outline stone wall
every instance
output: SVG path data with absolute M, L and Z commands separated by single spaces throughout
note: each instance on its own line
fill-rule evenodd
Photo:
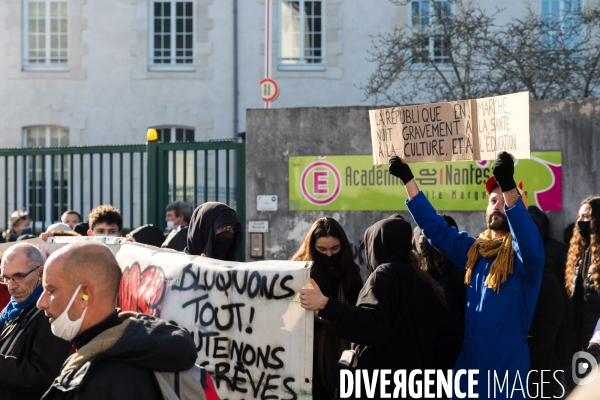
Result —
M 264 237 L 265 259 L 287 259 L 292 255 L 316 218 L 328 215 L 338 220 L 345 229 L 351 242 L 358 247 L 366 228 L 376 221 L 392 214 L 394 210 L 373 212 L 341 211 L 330 212 L 312 211 L 289 211 L 289 175 L 288 160 L 290 156 L 333 155 L 362 155 L 371 153 L 368 111 L 372 107 L 337 107 L 333 108 L 301 108 L 265 110 L 253 109 L 247 111 L 247 160 L 246 183 L 247 221 L 269 221 L 269 231 Z M 539 101 L 530 103 L 531 151 L 562 151 L 563 173 L 563 211 L 548 212 L 554 237 L 561 240 L 564 226 L 575 220 L 581 200 L 591 194 L 600 194 L 600 182 L 598 178 L 600 147 L 600 100 L 579 100 L 575 101 Z M 484 212 L 449 212 L 456 220 L 461 230 L 466 230 L 473 236 L 485 229 Z M 257 211 L 256 195 L 278 195 L 278 211 Z M 413 224 L 412 217 L 406 212 L 400 212 Z

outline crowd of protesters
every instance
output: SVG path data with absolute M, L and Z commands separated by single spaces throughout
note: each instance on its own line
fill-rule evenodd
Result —
M 352 348 L 353 366 L 367 371 L 475 369 L 508 373 L 509 387 L 520 377 L 524 381 L 531 370 L 556 372 L 559 379 L 549 380 L 535 373 L 526 381 L 531 387 L 545 385 L 544 394 L 563 399 L 576 385 L 569 375 L 573 353 L 585 349 L 600 360 L 600 197 L 587 197 L 582 203 L 565 244 L 552 237 L 548 216 L 536 207 L 527 207 L 526 199 L 514 176 L 514 161 L 508 153 L 499 153 L 485 187 L 489 197 L 485 218 L 487 229 L 475 238 L 459 230 L 452 216 L 438 214 L 417 186 L 409 166 L 396 156 L 390 159 L 389 172 L 404 183 L 407 195 L 406 205 L 416 224 L 416 229 L 398 213 L 375 223 L 365 231 L 363 245 L 369 277 L 363 282 L 349 241 L 340 223 L 329 216 L 317 219 L 290 260 L 311 261 L 311 286 L 300 290 L 300 301 L 303 308 L 314 311 L 312 397 L 319 400 L 338 398 L 340 361 Z M 45 260 L 37 248 L 23 241 L 12 246 L 1 256 L 0 319 L 0 399 L 100 399 L 169 398 L 159 373 L 183 373 L 194 367 L 197 352 L 189 333 L 163 320 L 131 312 L 117 312 L 121 270 L 109 248 L 97 242 L 77 242 L 64 247 Z M 173 202 L 166 209 L 167 234 L 151 224 L 130 231 L 127 240 L 199 256 L 233 261 L 243 239 L 242 227 L 235 211 L 224 203 L 206 202 L 195 209 L 183 202 Z M 85 222 L 78 211 L 68 210 L 39 236 L 44 242 L 53 236 L 123 236 L 123 217 L 111 204 L 93 208 Z M 10 243 L 35 238 L 28 213 L 15 210 L 2 237 Z M 217 397 L 210 381 L 199 390 Z M 457 382 L 462 393 L 467 391 L 466 376 Z M 480 398 L 487 398 L 487 386 L 476 389 Z

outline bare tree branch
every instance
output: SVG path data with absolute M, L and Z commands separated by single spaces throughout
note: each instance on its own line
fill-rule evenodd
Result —
M 451 0 L 451 13 L 445 7 L 445 2 L 429 2 L 433 15 L 427 16 L 428 25 L 394 27 L 391 31 L 374 36 L 368 60 L 375 64 L 375 69 L 366 82 L 359 86 L 365 94 L 365 100 L 372 100 L 376 105 L 382 102 L 400 104 L 447 101 L 491 96 L 528 90 L 534 99 L 598 97 L 600 89 L 600 6 L 590 7 L 580 11 L 565 12 L 562 16 L 552 15 L 542 16 L 529 7 L 524 18 L 514 18 L 506 25 L 496 26 L 495 21 L 502 10 L 487 11 L 468 0 Z M 411 0 L 389 0 L 394 4 L 410 6 Z

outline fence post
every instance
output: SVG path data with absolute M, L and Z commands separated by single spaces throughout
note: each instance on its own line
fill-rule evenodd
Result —
M 236 196 L 236 211 L 244 232 L 242 244 L 238 252 L 237 257 L 238 261 L 246 261 L 246 238 L 250 236 L 247 234 L 246 213 L 246 164 L 245 143 L 243 140 L 236 149 Z
M 147 205 L 147 223 L 157 225 L 162 229 L 164 228 L 159 226 L 161 220 L 158 216 L 158 199 L 159 195 L 158 182 L 158 159 L 159 155 L 158 146 L 158 135 L 156 129 L 150 128 L 147 133 L 147 191 L 146 195 Z

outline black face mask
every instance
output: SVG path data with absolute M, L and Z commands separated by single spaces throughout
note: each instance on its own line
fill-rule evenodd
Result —
M 337 253 L 330 256 L 328 256 L 325 254 L 315 249 L 315 255 L 314 253 L 315 260 L 316 262 L 325 267 L 327 267 L 331 268 L 339 265 L 341 260 L 341 250 Z
M 231 231 L 225 231 L 215 236 L 215 241 L 213 245 L 213 256 L 218 259 L 222 259 L 226 256 L 230 246 L 233 241 L 234 235 Z
M 576 225 L 578 231 L 583 238 L 587 241 L 589 241 L 591 232 L 591 221 L 577 221 Z

